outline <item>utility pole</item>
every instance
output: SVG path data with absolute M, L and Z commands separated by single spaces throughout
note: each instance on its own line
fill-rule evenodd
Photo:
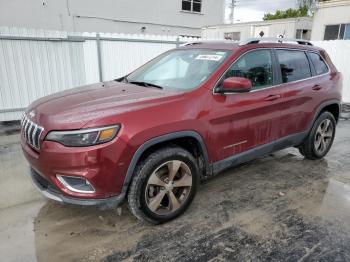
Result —
M 233 25 L 234 21 L 234 9 L 236 6 L 237 0 L 230 0 L 230 6 L 229 4 L 231 11 L 230 16 L 230 20 Z

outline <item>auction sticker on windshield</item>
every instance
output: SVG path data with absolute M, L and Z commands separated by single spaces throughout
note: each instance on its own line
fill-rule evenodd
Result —
M 222 55 L 218 55 L 208 54 L 206 55 L 199 55 L 194 59 L 199 60 L 215 61 L 218 61 L 222 59 L 223 57 Z

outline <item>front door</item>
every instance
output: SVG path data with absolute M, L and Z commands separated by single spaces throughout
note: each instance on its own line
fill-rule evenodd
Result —
M 277 123 L 280 117 L 280 112 L 277 108 L 279 103 L 280 93 L 280 87 L 275 85 L 275 72 L 273 55 L 271 49 L 255 49 L 246 53 L 233 63 L 220 81 L 218 85 L 222 84 L 223 80 L 229 77 L 243 77 L 251 80 L 253 87 L 252 91 L 248 93 L 224 94 L 213 94 L 213 108 L 211 112 L 211 139 L 216 148 L 216 156 L 214 161 L 218 161 L 248 150 L 255 147 L 268 143 L 277 138 L 279 128 Z

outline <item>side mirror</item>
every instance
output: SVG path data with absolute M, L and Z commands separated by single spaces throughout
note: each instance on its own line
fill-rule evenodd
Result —
M 239 77 L 231 77 L 224 80 L 223 85 L 221 92 L 224 93 L 241 93 L 250 92 L 252 88 L 252 83 L 250 79 Z

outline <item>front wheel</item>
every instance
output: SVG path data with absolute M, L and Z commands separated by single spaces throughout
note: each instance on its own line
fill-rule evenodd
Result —
M 308 159 L 315 160 L 323 158 L 330 150 L 334 140 L 336 128 L 336 121 L 333 115 L 329 112 L 323 112 L 317 119 L 314 124 L 307 138 L 304 142 L 299 148 L 300 153 Z
M 128 197 L 129 208 L 135 216 L 141 220 L 156 224 L 163 223 L 173 219 L 183 213 L 191 203 L 195 195 L 199 179 L 199 170 L 196 162 L 193 156 L 187 151 L 179 147 L 174 146 L 158 150 L 152 153 L 137 166 L 132 183 L 129 190 Z

